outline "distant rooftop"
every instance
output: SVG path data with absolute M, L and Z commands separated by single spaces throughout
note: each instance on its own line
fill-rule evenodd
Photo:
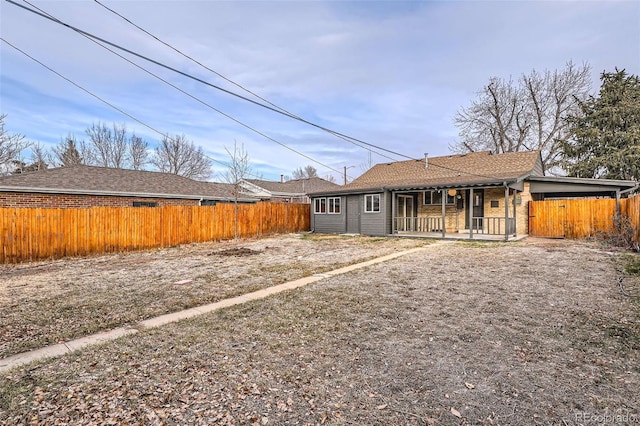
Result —
M 233 185 L 221 183 L 196 181 L 179 175 L 156 172 L 109 168 L 83 165 L 55 168 L 39 171 L 0 177 L 0 191 L 93 194 L 125 196 L 151 196 L 173 198 L 199 198 L 218 200 L 228 200 L 233 199 Z

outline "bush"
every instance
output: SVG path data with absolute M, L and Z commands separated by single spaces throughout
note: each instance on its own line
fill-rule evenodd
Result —
M 598 235 L 599 239 L 605 244 L 609 246 L 617 247 L 629 250 L 640 251 L 637 240 L 635 242 L 635 237 L 636 231 L 631 222 L 630 218 L 626 215 L 617 213 L 613 218 L 613 230 L 608 232 L 603 232 Z

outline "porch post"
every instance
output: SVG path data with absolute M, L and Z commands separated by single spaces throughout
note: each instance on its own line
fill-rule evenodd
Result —
M 442 238 L 446 238 L 446 224 L 445 220 L 446 216 L 446 198 L 447 196 L 445 192 L 445 188 L 441 189 L 442 201 L 442 225 L 441 223 L 442 231 Z
M 473 220 L 473 203 L 474 205 L 473 196 L 473 188 L 470 188 L 469 193 L 469 200 L 467 200 L 467 207 L 469 211 L 467 213 L 469 216 L 469 224 L 470 238 L 473 239 L 473 229 L 474 225 Z
M 517 191 L 515 188 L 513 191 L 514 198 L 513 201 L 513 209 L 514 227 L 514 237 L 517 237 Z
M 508 241 L 509 229 L 509 221 L 508 223 L 509 215 L 509 188 L 507 184 L 505 182 L 505 200 L 504 198 L 505 204 L 504 203 L 505 207 L 504 206 L 505 212 L 505 241 Z

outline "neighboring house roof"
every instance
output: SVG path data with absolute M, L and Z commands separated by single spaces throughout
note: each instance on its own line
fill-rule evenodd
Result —
M 341 187 L 339 192 L 360 192 L 369 190 L 415 188 L 467 186 L 497 184 L 517 181 L 533 175 L 544 175 L 539 151 L 518 152 L 501 154 L 493 154 L 489 151 L 444 156 L 425 159 L 401 161 L 376 165 L 349 184 Z M 317 194 L 338 191 L 316 191 Z
M 234 186 L 229 184 L 197 181 L 173 174 L 156 172 L 108 168 L 82 165 L 48 169 L 40 171 L 0 177 L 0 192 L 24 192 L 124 196 L 220 200 L 234 200 L 233 190 Z M 242 201 L 255 201 L 255 199 L 249 199 L 243 196 Z
M 339 185 L 318 177 L 296 179 L 283 182 L 261 180 L 257 179 L 244 179 L 244 182 L 251 185 L 244 185 L 245 189 L 249 190 L 256 195 L 273 196 L 302 196 L 312 192 L 325 191 L 333 190 L 339 188 Z

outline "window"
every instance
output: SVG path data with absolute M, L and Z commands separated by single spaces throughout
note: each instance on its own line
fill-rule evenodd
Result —
M 331 214 L 340 214 L 341 212 L 341 199 L 340 197 L 337 197 L 333 198 L 328 198 L 328 213 Z
M 423 205 L 442 205 L 442 191 L 426 191 L 422 194 L 424 194 Z M 449 195 L 447 193 L 446 204 L 451 205 L 455 204 L 455 196 Z
M 326 212 L 326 198 L 316 198 L 318 199 L 314 199 L 314 213 L 317 214 L 325 214 Z
M 204 199 L 200 202 L 200 206 L 215 206 L 216 204 L 216 200 L 208 200 Z
M 133 207 L 157 207 L 157 202 L 146 202 L 134 201 L 133 203 Z
M 499 206 L 499 200 L 491 200 L 491 203 L 490 201 L 491 208 L 498 208 Z
M 368 213 L 380 212 L 380 194 L 373 194 L 369 195 L 365 195 L 365 212 Z

